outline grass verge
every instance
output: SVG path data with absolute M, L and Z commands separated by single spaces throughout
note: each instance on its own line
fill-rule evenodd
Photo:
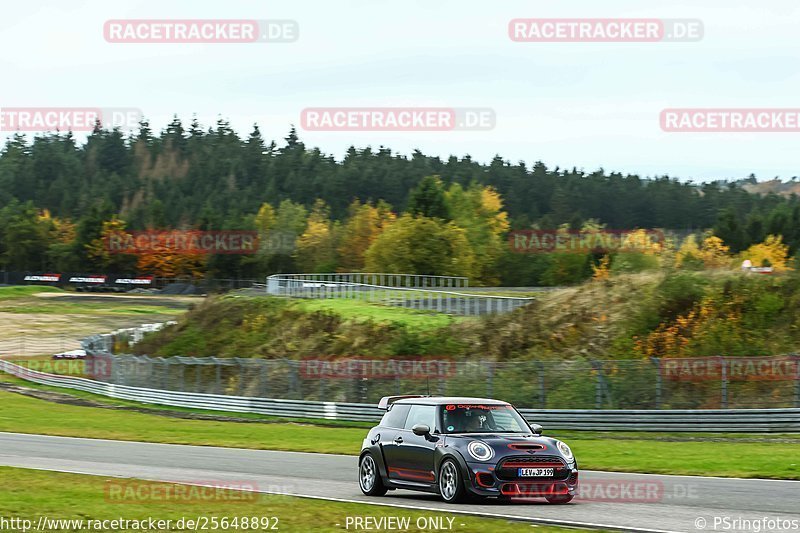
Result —
M 206 420 L 177 419 L 153 414 L 58 404 L 7 392 L 0 392 L 0 431 L 66 436 L 183 444 L 343 454 L 357 454 L 366 431 L 363 427 L 328 427 L 307 423 L 292 422 L 264 424 Z M 659 440 L 676 436 L 661 434 L 610 434 L 549 431 L 549 435 L 567 440 L 573 449 L 583 469 L 671 474 L 784 479 L 800 479 L 800 441 L 797 437 L 775 438 L 767 442 L 748 442 L 745 446 L 735 438 L 721 443 L 711 436 L 704 440 Z M 690 435 L 698 439 L 703 435 Z
M 30 297 L 40 293 L 63 293 L 63 290 L 55 287 L 33 286 L 11 286 L 7 287 L 0 287 L 0 301 L 13 299 Z
M 342 299 L 328 299 L 326 300 L 304 300 L 296 303 L 297 308 L 310 312 L 319 311 L 328 311 L 350 320 L 361 321 L 370 319 L 379 322 L 392 322 L 402 324 L 417 331 L 438 329 L 460 321 L 469 320 L 465 317 L 453 316 L 436 312 L 402 308 L 356 300 Z
M 49 530 L 64 532 L 80 531 L 80 525 L 62 523 L 63 527 L 55 527 L 53 520 L 82 520 L 85 526 L 87 520 L 172 520 L 170 526 L 159 531 L 196 531 L 186 523 L 201 516 L 208 519 L 209 531 L 228 531 L 267 530 L 274 525 L 278 531 L 319 532 L 343 531 L 347 517 L 363 516 L 408 518 L 411 527 L 403 531 L 424 531 L 416 527 L 417 519 L 434 517 L 452 520 L 452 531 L 490 531 L 502 533 L 516 531 L 525 526 L 517 522 L 406 510 L 389 507 L 327 501 L 277 495 L 251 494 L 234 491 L 195 488 L 170 484 L 113 479 L 103 477 L 0 467 L 0 477 L 4 482 L 0 487 L 0 514 L 4 519 L 15 518 L 31 521 L 31 527 L 35 527 L 42 515 L 48 519 Z M 541 526 L 536 529 L 543 533 L 556 533 L 581 530 Z M 257 527 L 250 527 L 252 517 L 258 518 Z M 244 516 L 249 522 L 242 528 Z M 220 524 L 215 528 L 213 518 Z

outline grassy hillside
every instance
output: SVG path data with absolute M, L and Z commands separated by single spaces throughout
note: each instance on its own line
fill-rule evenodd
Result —
M 135 348 L 138 353 L 167 356 L 183 355 L 233 357 L 299 357 L 311 355 L 448 355 L 504 361 L 596 358 L 611 359 L 640 359 L 663 356 L 764 355 L 793 352 L 800 341 L 800 293 L 797 274 L 769 276 L 723 272 L 651 272 L 597 281 L 540 295 L 535 303 L 509 314 L 466 319 L 350 301 L 292 301 L 277 298 L 228 296 L 210 299 L 187 314 L 178 325 L 152 336 Z
M 135 347 L 137 353 L 170 356 L 184 355 L 228 357 L 299 357 L 309 355 L 373 355 L 458 354 L 462 347 L 451 334 L 441 335 L 441 331 L 449 331 L 449 327 L 465 320 L 440 314 L 344 300 L 306 301 L 295 302 L 281 298 L 230 295 L 208 299 L 185 315 L 177 324 L 147 338 Z

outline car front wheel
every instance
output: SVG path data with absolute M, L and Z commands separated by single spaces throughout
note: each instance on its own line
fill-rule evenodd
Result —
M 368 453 L 362 457 L 359 468 L 359 484 L 362 491 L 365 495 L 372 496 L 381 496 L 386 494 L 387 490 L 378 471 L 377 465 L 371 453 Z
M 441 466 L 439 474 L 439 492 L 446 503 L 457 503 L 463 500 L 465 495 L 465 490 L 460 468 L 454 460 L 450 459 L 446 459 Z

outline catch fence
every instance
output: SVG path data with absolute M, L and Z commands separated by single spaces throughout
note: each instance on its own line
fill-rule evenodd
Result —
M 544 425 L 547 430 L 582 430 L 619 431 L 789 433 L 800 432 L 800 409 L 689 410 L 546 410 L 523 407 L 520 411 L 528 421 Z M 39 372 L 0 359 L 0 370 L 34 383 L 83 391 L 114 398 L 159 405 L 238 413 L 251 413 L 283 417 L 368 422 L 378 421 L 383 413 L 373 404 L 311 401 L 205 394 L 116 385 L 90 379 Z
M 622 360 L 595 360 L 583 359 L 503 362 L 476 360 L 468 361 L 443 356 L 347 357 L 311 357 L 299 359 L 223 358 L 211 357 L 156 357 L 112 353 L 117 346 L 126 346 L 142 337 L 141 329 L 131 329 L 85 339 L 83 345 L 87 352 L 103 362 L 102 371 L 95 370 L 93 378 L 114 384 L 207 394 L 279 398 L 298 400 L 373 403 L 388 394 L 428 394 L 455 396 L 480 396 L 500 398 L 518 405 L 543 409 L 713 409 L 800 408 L 800 358 L 795 354 L 773 357 Z

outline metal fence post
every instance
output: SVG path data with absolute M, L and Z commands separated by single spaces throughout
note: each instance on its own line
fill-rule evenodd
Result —
M 161 365 L 162 373 L 162 377 L 161 381 L 162 383 L 162 387 L 166 390 L 171 390 L 170 374 L 170 367 L 171 363 L 169 359 L 164 359 Z
M 246 373 L 245 368 L 246 364 L 237 358 L 238 382 L 238 396 L 246 396 L 246 385 L 245 381 L 246 377 Z
M 195 363 L 194 362 L 195 372 L 195 392 L 202 392 L 201 383 L 202 365 Z
M 795 396 L 794 403 L 796 408 L 800 408 L 800 358 L 797 354 L 793 354 L 793 358 L 795 362 L 795 367 L 796 371 L 795 378 Z
M 177 390 L 184 392 L 185 388 L 185 365 L 182 360 L 178 360 L 179 367 L 178 370 L 178 386 Z
M 297 399 L 302 399 L 302 394 L 298 372 L 298 365 L 296 361 L 289 361 L 291 371 L 290 378 L 290 387 L 296 396 Z
M 727 364 L 726 359 L 722 356 L 720 356 L 721 376 L 721 408 L 726 409 L 728 408 L 728 387 Z
M 269 381 L 269 362 L 261 358 L 260 363 L 261 370 L 260 371 L 260 376 L 261 380 L 260 387 L 262 397 L 269 397 L 270 384 Z
M 602 367 L 602 362 L 596 361 L 592 361 L 591 364 L 596 372 L 596 380 L 595 403 L 595 409 L 602 409 L 603 382 Z
M 222 390 L 221 367 L 220 361 L 216 358 L 211 358 L 215 366 L 215 394 L 222 394 Z
M 651 362 L 653 362 L 656 368 L 656 393 L 655 402 L 656 402 L 655 409 L 662 409 L 662 389 L 663 385 L 660 358 L 651 358 Z

